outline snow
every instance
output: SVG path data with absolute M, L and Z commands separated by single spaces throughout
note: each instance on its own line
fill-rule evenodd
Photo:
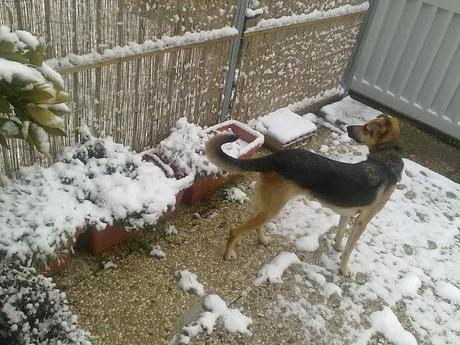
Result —
M 309 252 L 316 251 L 319 247 L 319 241 L 318 243 L 319 238 L 317 234 L 312 234 L 314 235 L 306 236 L 302 237 L 296 240 L 295 245 L 298 250 L 309 251 Z
M 251 121 L 250 125 L 255 129 L 265 135 L 274 138 L 282 144 L 287 144 L 312 133 L 317 129 L 316 125 L 312 122 L 295 113 L 287 108 L 281 108 L 269 114 Z
M 408 331 L 404 330 L 397 317 L 389 307 L 384 307 L 383 311 L 377 311 L 370 315 L 370 319 L 371 323 L 375 330 L 381 333 L 390 341 L 396 345 L 417 345 L 417 342 L 414 336 Z
M 178 232 L 176 228 L 174 225 L 168 225 L 165 229 L 165 233 L 168 235 L 177 235 L 178 233 Z
M 198 32 L 188 32 L 181 36 L 164 36 L 160 39 L 152 40 L 148 40 L 142 43 L 131 42 L 123 46 L 118 46 L 105 50 L 101 53 L 94 51 L 88 54 L 83 55 L 69 54 L 63 58 L 46 60 L 46 63 L 56 70 L 70 69 L 82 65 L 87 65 L 98 64 L 113 60 L 120 59 L 136 55 L 143 54 L 148 55 L 149 53 L 168 48 L 174 48 L 186 45 L 202 43 L 211 40 L 235 36 L 239 32 L 233 27 L 226 26 L 220 29 Z
M 205 292 L 204 291 L 204 286 L 198 280 L 198 276 L 194 273 L 191 272 L 187 270 L 176 271 L 176 277 L 180 278 L 179 279 L 179 286 L 183 291 L 187 292 L 191 292 L 199 296 L 204 296 Z
M 224 300 L 219 296 L 215 294 L 205 296 L 203 305 L 206 310 L 201 314 L 197 320 L 184 327 L 180 336 L 179 343 L 182 344 L 188 344 L 192 338 L 206 331 L 207 334 L 212 334 L 217 321 L 221 320 L 225 329 L 232 333 L 239 333 L 244 335 L 251 336 L 252 334 L 248 327 L 253 323 L 252 319 L 241 313 L 240 310 L 233 308 L 229 308 Z
M 460 332 L 460 317 L 458 312 L 460 277 L 458 266 L 460 255 L 457 238 L 460 225 L 460 185 L 408 159 L 404 159 L 404 168 L 401 181 L 386 206 L 368 225 L 350 259 L 350 267 L 356 274 L 356 281 L 344 278 L 339 274 L 340 254 L 333 247 L 335 230 L 328 231 L 338 225 L 339 216 L 316 202 L 302 197 L 295 198 L 287 204 L 278 217 L 265 226 L 273 233 L 284 236 L 301 251 L 303 243 L 316 247 L 315 238 L 324 237 L 314 255 L 303 256 L 300 265 L 304 274 L 289 287 L 292 291 L 285 296 L 281 295 L 274 309 L 283 317 L 295 317 L 301 322 L 306 342 L 321 336 L 324 343 L 345 344 L 366 344 L 376 331 L 383 333 L 386 322 L 391 321 L 391 327 L 398 326 L 388 310 L 381 314 L 375 314 L 375 327 L 369 328 L 370 316 L 376 309 L 372 310 L 371 305 L 380 304 L 392 309 L 405 304 L 402 314 L 405 320 L 403 324 L 410 323 L 412 332 L 423 344 L 444 345 L 457 345 Z M 328 157 L 347 162 L 357 162 L 365 159 L 369 149 L 354 142 L 342 130 L 332 134 L 322 143 L 329 148 L 323 152 Z M 341 296 L 337 305 L 330 306 L 328 300 L 336 294 Z M 323 296 L 323 300 L 308 299 L 305 294 L 315 293 Z M 413 338 L 401 329 L 395 328 L 406 339 L 411 343 Z M 329 329 L 336 326 L 339 319 L 344 321 L 337 332 Z
M 154 164 L 142 161 L 142 156 L 130 151 L 128 147 L 113 142 L 111 138 L 99 139 L 90 135 L 88 129 L 81 129 L 82 143 L 65 149 L 58 162 L 47 168 L 33 166 L 22 168 L 18 179 L 9 181 L 2 189 L 0 196 L 0 203 L 5 206 L 0 208 L 0 252 L 3 259 L 11 260 L 30 265 L 35 261 L 46 261 L 58 251 L 66 247 L 74 237 L 77 230 L 91 225 L 101 230 L 117 221 L 124 221 L 129 229 L 136 229 L 155 224 L 162 214 L 175 206 L 177 193 L 191 183 L 188 178 L 180 180 L 169 178 Z
M 249 201 L 247 194 L 237 187 L 232 187 L 225 190 L 227 200 L 235 202 L 240 202 L 238 203 L 243 204 L 248 201 Z
M 209 175 L 223 172 L 208 160 L 205 154 L 204 149 L 206 143 L 213 134 L 222 133 L 219 129 L 228 127 L 232 125 L 241 127 L 244 131 L 248 132 L 255 138 L 249 143 L 244 143 L 241 139 L 223 146 L 224 151 L 234 157 L 239 157 L 262 145 L 264 141 L 264 136 L 253 130 L 247 126 L 239 122 L 232 120 L 204 129 L 198 125 L 188 122 L 184 116 L 177 121 L 169 136 L 160 142 L 158 146 L 144 153 L 145 154 L 156 154 L 163 160 L 171 165 L 178 175 L 182 177 L 188 175 L 191 177 L 202 175 Z
M 325 90 L 316 95 L 312 96 L 306 96 L 303 100 L 290 104 L 287 108 L 294 112 L 298 112 L 308 107 L 313 104 L 325 101 L 333 97 L 338 96 L 344 94 L 344 89 L 340 86 Z
M 35 37 L 30 33 L 26 31 L 20 30 L 16 30 L 15 33 L 19 39 L 20 40 L 29 46 L 30 48 L 35 49 L 36 49 L 39 44 L 39 42 L 37 38 Z
M 264 12 L 262 8 L 256 9 L 246 8 L 246 13 L 245 15 L 247 19 L 253 18 L 259 15 L 263 14 L 263 12 Z
M 258 273 L 258 277 L 255 281 L 255 285 L 260 285 L 267 281 L 270 283 L 282 283 L 282 275 L 291 265 L 300 263 L 299 259 L 295 253 L 287 252 L 281 252 L 278 256 L 273 259 L 269 264 L 264 265 Z
M 159 245 L 152 245 L 151 247 L 150 256 L 152 256 L 159 259 L 167 257 L 166 256 L 166 255 Z
M 117 265 L 110 260 L 109 261 L 103 262 L 103 267 L 105 270 L 109 269 L 113 269 L 117 268 Z
M 406 297 L 416 297 L 418 293 L 418 289 L 422 286 L 422 282 L 420 279 L 416 274 L 412 273 L 408 273 L 399 281 L 399 285 L 400 291 L 402 296 Z
M 445 282 L 441 281 L 441 282 L 436 283 L 436 293 L 441 297 L 449 301 L 454 304 L 460 305 L 460 289 L 455 286 L 452 284 Z
M 346 96 L 346 97 L 339 101 L 325 106 L 321 108 L 321 112 L 325 114 L 327 120 L 333 124 L 340 123 L 348 125 L 355 124 L 362 124 L 367 122 L 375 118 L 382 113 L 381 112 L 359 102 L 355 100 L 350 96 Z
M 10 84 L 13 80 L 17 80 L 28 83 L 35 83 L 39 84 L 42 83 L 46 83 L 46 81 L 42 74 L 36 69 L 22 64 L 18 62 L 7 60 L 3 58 L 0 58 L 0 81 L 4 81 Z
M 255 32 L 258 31 L 276 28 L 298 24 L 314 21 L 322 20 L 346 15 L 356 13 L 368 11 L 367 10 L 369 6 L 368 1 L 358 5 L 351 5 L 347 4 L 330 10 L 324 11 L 314 10 L 313 12 L 306 14 L 296 14 L 288 16 L 284 16 L 279 18 L 263 19 L 260 21 L 253 27 L 246 29 L 245 33 Z

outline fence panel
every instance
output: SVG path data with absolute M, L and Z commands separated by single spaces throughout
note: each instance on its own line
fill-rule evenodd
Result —
M 353 47 L 363 19 L 363 12 L 356 13 L 319 20 L 310 21 L 303 23 L 253 31 L 247 30 L 244 36 L 238 80 L 232 111 L 232 117 L 244 121 L 294 103 L 326 93 L 331 96 L 340 92 L 340 80 L 352 52 Z
M 208 0 L 204 1 L 200 0 L 183 1 L 179 0 L 164 1 L 142 0 L 2 0 L 0 4 L 0 22 L 16 29 L 20 28 L 36 34 L 41 34 L 45 36 L 48 43 L 48 57 L 62 57 L 71 53 L 80 55 L 89 53 L 93 50 L 101 50 L 119 45 L 123 46 L 130 42 L 140 43 L 156 37 L 182 35 L 187 32 L 218 29 L 227 25 L 232 25 L 235 5 L 235 1 Z

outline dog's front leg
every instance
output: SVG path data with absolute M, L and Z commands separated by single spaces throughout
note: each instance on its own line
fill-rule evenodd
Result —
M 349 269 L 348 264 L 351 254 L 357 243 L 357 242 L 364 231 L 372 216 L 369 214 L 364 213 L 359 215 L 354 225 L 350 235 L 347 241 L 346 246 L 344 252 L 342 256 L 341 265 L 341 273 L 346 276 L 352 276 L 352 271 Z
M 336 233 L 335 240 L 334 248 L 338 251 L 343 251 L 343 239 L 347 225 L 350 218 L 349 216 L 345 216 L 341 215 L 340 218 Z

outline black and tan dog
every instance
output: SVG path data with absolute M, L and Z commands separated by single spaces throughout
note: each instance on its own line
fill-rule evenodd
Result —
M 268 156 L 246 160 L 232 158 L 222 151 L 221 146 L 225 143 L 234 141 L 238 138 L 233 135 L 219 135 L 211 139 L 206 146 L 206 152 L 209 160 L 223 170 L 236 172 L 255 171 L 259 173 L 253 200 L 254 214 L 248 221 L 230 231 L 224 258 L 229 259 L 236 258 L 235 244 L 240 236 L 251 229 L 257 229 L 260 242 L 267 245 L 271 238 L 265 235 L 261 226 L 277 215 L 286 203 L 293 197 L 301 194 L 318 201 L 324 206 L 331 209 L 340 215 L 340 219 L 335 239 L 335 249 L 342 251 L 342 241 L 350 217 L 356 217 L 342 257 L 341 268 L 342 274 L 351 275 L 348 265 L 349 257 L 357 242 L 369 222 L 384 206 L 390 197 L 400 179 L 403 165 L 397 146 L 400 131 L 397 119 L 384 115 L 380 116 L 362 126 L 350 126 L 346 129 L 351 138 L 368 146 L 370 152 L 366 160 L 355 164 L 345 163 L 329 159 L 306 150 L 300 149 L 283 150 Z

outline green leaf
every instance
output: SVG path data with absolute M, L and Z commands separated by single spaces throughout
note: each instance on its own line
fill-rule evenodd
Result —
M 7 41 L 0 41 L 0 56 L 1 56 L 3 52 L 13 52 L 14 50 L 14 43 Z
M 29 59 L 30 63 L 36 66 L 41 67 L 43 63 L 45 55 L 44 47 L 42 45 L 38 45 L 36 49 L 27 51 L 24 55 Z
M 5 147 L 9 149 L 9 146 L 7 142 L 6 137 L 2 134 L 0 132 L 0 145 Z
M 5 98 L 1 97 L 0 98 L 0 113 L 9 113 L 11 110 L 10 104 L 9 103 Z
M 23 55 L 19 53 L 13 52 L 0 52 L 0 57 L 8 60 L 15 61 L 20 63 L 27 64 L 29 63 L 29 59 L 27 58 Z
M 66 137 L 67 135 L 67 134 L 63 129 L 55 128 L 50 128 L 42 126 L 44 127 L 42 127 L 49 135 L 54 136 L 62 136 Z
M 24 93 L 23 99 L 29 102 L 36 103 L 36 104 L 52 102 L 54 103 L 55 99 L 55 94 L 52 93 L 53 89 L 46 86 L 36 86 L 31 90 L 29 90 Z

